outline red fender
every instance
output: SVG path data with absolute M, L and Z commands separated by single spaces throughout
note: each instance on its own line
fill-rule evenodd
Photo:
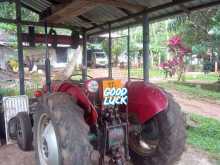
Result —
M 69 82 L 64 82 L 60 83 L 53 83 L 51 84 L 51 88 L 52 92 L 63 92 L 68 94 L 73 97 L 74 100 L 76 100 L 77 104 L 84 110 L 88 112 L 89 115 L 88 116 L 86 119 L 86 121 L 89 125 L 93 125 L 97 123 L 98 114 L 97 113 L 94 107 L 88 98 L 83 91 L 82 88 L 78 87 L 78 86 L 73 84 Z M 46 90 L 45 88 L 44 91 Z
M 168 100 L 164 91 L 163 91 L 158 87 L 157 86 L 150 83 L 146 84 L 143 82 L 138 82 L 127 82 L 126 86 L 128 90 L 128 112 L 133 115 L 134 113 L 140 123 L 143 123 L 149 120 L 154 116 L 160 112 L 165 110 L 167 108 L 168 104 Z

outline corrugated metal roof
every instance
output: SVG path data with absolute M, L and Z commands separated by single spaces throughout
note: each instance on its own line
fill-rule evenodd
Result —
M 22 4 L 31 8 L 35 11 L 42 12 L 46 10 L 46 9 L 52 5 L 52 3 L 46 0 L 21 0 L 21 2 Z
M 132 11 L 124 10 L 118 7 L 114 7 L 109 5 L 98 5 L 89 11 L 79 16 L 68 19 L 64 23 L 75 27 L 89 29 L 89 34 L 98 32 L 102 31 L 108 27 L 107 24 L 112 22 L 112 27 L 115 28 L 125 26 L 125 25 L 137 23 L 141 19 L 139 14 L 144 13 L 143 11 L 138 11 L 136 12 Z M 219 3 L 220 5 L 220 0 L 124 0 L 131 4 L 137 5 L 141 5 L 145 8 L 145 12 L 148 12 L 150 20 L 158 19 L 180 13 L 187 9 L 191 10 L 198 9 L 202 7 L 214 5 Z M 58 1 L 50 0 L 21 0 L 22 4 L 40 13 L 45 13 L 45 11 L 49 11 L 47 9 L 58 3 Z M 135 18 L 130 18 L 130 16 L 139 16 Z M 102 27 L 98 26 L 102 24 Z M 62 1 L 59 1 L 60 2 L 62 5 Z
M 152 7 L 158 6 L 164 4 L 171 2 L 173 1 L 171 0 L 127 0 L 127 2 L 135 4 L 138 4 L 143 5 L 149 8 Z

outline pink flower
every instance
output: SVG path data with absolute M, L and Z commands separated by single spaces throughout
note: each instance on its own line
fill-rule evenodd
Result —
M 182 42 L 181 38 L 179 36 L 176 36 L 172 37 L 170 40 L 169 38 L 168 45 L 171 46 L 177 46 L 181 44 Z

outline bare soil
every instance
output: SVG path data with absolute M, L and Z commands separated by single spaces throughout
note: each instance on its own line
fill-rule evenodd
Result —
M 32 152 L 24 152 L 20 151 L 16 145 L 7 145 L 9 146 L 4 146 L 0 147 L 0 164 L 3 165 L 35 165 L 34 158 L 34 153 Z
M 211 117 L 216 119 L 220 119 L 220 104 L 217 104 L 209 102 L 198 100 L 191 99 L 189 98 L 185 95 L 179 92 L 175 91 L 170 91 L 173 95 L 177 102 L 181 105 L 182 109 L 186 112 L 191 112 L 205 116 Z M 15 145 L 10 145 L 6 146 L 0 146 L 0 165 L 35 165 L 34 156 L 34 152 L 23 152 Z M 175 164 L 178 165 L 219 165 L 209 158 L 208 154 L 204 152 L 191 147 L 192 146 L 188 146 L 187 145 L 186 150 L 182 156 L 180 161 Z M 113 71 L 116 75 L 120 75 L 124 74 L 117 71 Z M 100 73 L 94 69 L 95 71 L 93 76 L 101 74 L 102 73 Z
M 189 98 L 186 94 L 173 90 L 169 90 L 170 94 L 171 92 L 174 98 L 180 105 L 183 111 L 190 113 L 193 113 L 201 115 L 207 117 L 214 118 L 218 120 L 220 120 L 220 104 L 218 103 L 216 103 L 211 100 L 207 100 L 205 101 L 197 99 L 191 98 Z
M 0 164 L 3 165 L 35 165 L 34 156 L 34 152 L 24 152 L 20 151 L 16 145 L 8 145 L 10 146 L 6 146 L 0 147 Z M 189 146 L 187 146 L 187 148 L 185 152 L 182 156 L 181 159 L 176 165 L 217 165 L 208 158 L 207 154 L 201 151 L 195 149 Z

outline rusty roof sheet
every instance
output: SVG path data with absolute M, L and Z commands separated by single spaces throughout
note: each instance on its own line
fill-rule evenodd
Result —
M 44 11 L 52 5 L 52 3 L 50 1 L 46 0 L 21 0 L 21 3 L 25 6 L 29 7 L 30 8 L 34 10 L 32 11 L 36 11 L 40 13 Z
M 64 23 L 80 29 L 84 29 L 89 30 L 88 33 L 90 34 L 102 32 L 107 31 L 108 27 L 108 23 L 111 23 L 113 29 L 124 27 L 130 24 L 135 24 L 141 22 L 141 14 L 147 12 L 151 21 L 167 17 L 184 12 L 198 9 L 209 6 L 213 6 L 219 4 L 220 4 L 220 0 L 123 0 L 133 4 L 137 4 L 142 5 L 146 9 L 143 11 L 137 12 L 124 10 L 120 8 L 115 7 L 108 5 L 98 5 L 94 8 L 81 15 L 76 17 L 72 17 L 64 22 Z M 30 9 L 39 13 L 39 14 L 44 13 L 51 7 L 55 5 L 63 2 L 58 0 L 21 0 L 22 4 Z

